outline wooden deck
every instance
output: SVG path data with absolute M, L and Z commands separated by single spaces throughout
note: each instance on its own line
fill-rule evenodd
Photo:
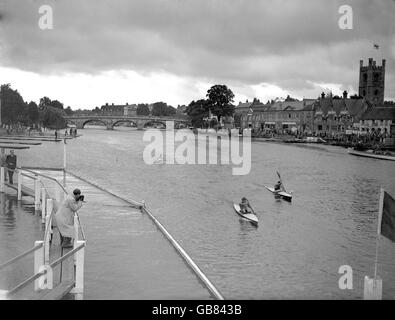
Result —
M 0 144 L 0 148 L 7 149 L 29 149 L 30 147 L 25 145 L 11 144 Z
M 4 141 L 4 140 L 0 138 L 0 144 L 16 144 L 20 145 L 18 144 L 31 145 L 40 145 L 43 143 L 39 142 L 25 141 L 25 138 L 23 141 L 18 139 L 17 141 L 13 140 L 14 141 Z

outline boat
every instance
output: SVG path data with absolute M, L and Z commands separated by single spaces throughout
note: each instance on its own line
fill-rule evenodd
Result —
M 306 137 L 304 140 L 305 142 L 310 143 L 326 143 L 326 140 L 323 139 L 319 137 Z
M 363 151 L 355 150 L 355 149 L 350 147 L 349 149 L 348 147 L 348 153 L 354 155 L 358 156 L 374 158 L 376 159 L 389 160 L 395 161 L 395 156 L 391 155 L 379 154 L 374 153 L 373 150 Z
M 278 191 L 274 190 L 274 188 L 269 186 L 265 186 L 266 190 L 267 189 L 274 194 L 274 195 L 279 197 L 287 201 L 291 201 L 292 199 L 292 194 L 285 191 Z
M 237 204 L 233 204 L 235 210 L 238 215 L 247 220 L 256 225 L 258 224 L 258 220 L 257 216 L 253 213 L 249 213 L 245 214 L 242 213 L 239 205 Z

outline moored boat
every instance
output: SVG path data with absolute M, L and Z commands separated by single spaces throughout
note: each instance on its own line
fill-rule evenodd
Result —
M 362 151 L 356 150 L 353 148 L 348 148 L 348 153 L 354 155 L 364 157 L 368 157 L 378 159 L 386 160 L 390 160 L 395 161 L 395 156 L 394 156 L 390 154 L 377 154 L 373 152 L 373 150 L 366 151 Z

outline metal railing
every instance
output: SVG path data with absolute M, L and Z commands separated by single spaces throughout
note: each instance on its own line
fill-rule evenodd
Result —
M 22 253 L 15 257 L 0 265 L 0 270 L 1 270 L 15 262 L 23 258 L 29 254 L 36 251 L 37 250 L 43 247 L 43 243 L 39 243 L 41 244 L 36 245 L 32 248 L 28 250 L 23 253 Z
M 35 255 L 35 272 L 37 268 L 38 270 L 33 275 L 26 279 L 10 290 L 6 291 L 7 298 L 13 295 L 18 291 L 24 288 L 28 285 L 35 281 L 35 291 L 46 289 L 53 289 L 53 276 L 52 269 L 59 264 L 70 257 L 76 255 L 76 266 L 74 276 L 74 288 L 72 291 L 72 293 L 82 294 L 83 290 L 83 279 L 84 257 L 84 249 L 86 244 L 85 241 L 77 241 L 76 247 L 50 264 L 41 264 L 39 260 L 41 255 Z M 41 241 L 41 246 L 35 245 L 36 251 L 44 245 Z M 42 281 L 38 282 L 39 278 L 46 275 L 46 279 L 42 279 Z M 43 282 L 46 280 L 46 283 Z M 38 243 L 39 241 L 35 242 Z
M 67 190 L 56 179 L 44 174 L 29 169 L 19 168 L 13 170 L 8 168 L 6 169 L 18 173 L 18 200 L 21 200 L 22 196 L 23 177 L 31 178 L 34 182 L 34 188 L 35 210 L 41 209 L 42 222 L 45 223 L 44 241 L 36 241 L 34 247 L 0 265 L 1 270 L 34 252 L 34 275 L 25 280 L 9 291 L 0 290 L 0 299 L 5 296 L 6 299 L 35 280 L 35 291 L 42 288 L 43 281 L 39 278 L 46 275 L 46 289 L 52 289 L 53 285 L 52 272 L 47 272 L 55 266 L 71 256 L 75 256 L 75 283 L 72 293 L 77 293 L 76 298 L 82 298 L 83 286 L 83 273 L 84 257 L 85 237 L 83 227 L 77 212 L 74 217 L 75 238 L 73 250 L 62 256 L 49 265 L 49 235 L 52 231 L 53 205 L 53 199 L 51 199 L 50 194 L 47 187 L 40 177 L 53 181 L 56 185 L 56 197 L 59 202 L 61 194 L 68 195 Z M 1 167 L 0 182 L 0 192 L 4 192 L 5 167 Z M 81 233 L 83 240 L 79 242 L 79 229 L 81 229 Z M 78 253 L 82 250 L 82 254 Z

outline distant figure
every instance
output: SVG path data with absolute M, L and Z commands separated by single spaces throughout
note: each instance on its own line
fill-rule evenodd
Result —
M 66 128 L 64 135 L 66 138 L 68 134 L 68 133 Z
M 17 158 L 15 154 L 14 155 L 14 150 L 10 150 L 10 154 L 6 156 L 6 163 L 8 168 L 9 182 L 11 184 L 13 184 L 13 177 L 14 171 L 16 168 L 17 162 Z
M 69 248 L 73 246 L 72 240 L 75 236 L 74 222 L 74 218 L 75 212 L 79 210 L 82 206 L 82 202 L 84 199 L 84 197 L 79 189 L 75 189 L 72 195 L 67 196 L 62 203 L 57 211 L 55 216 L 56 224 L 59 230 L 61 237 L 61 244 L 63 248 Z
M 252 209 L 248 200 L 246 197 L 244 197 L 241 199 L 241 203 L 239 204 L 241 212 L 245 214 L 250 213 L 252 213 Z
M 55 139 L 56 141 L 58 137 L 58 133 L 56 129 L 55 131 Z
M 70 136 L 74 135 L 73 134 L 73 128 L 70 128 Z
M 274 190 L 277 191 L 281 191 L 283 190 L 283 186 L 281 182 L 282 181 L 278 181 L 276 185 L 274 186 Z
M 77 135 L 77 129 L 76 127 L 73 131 L 74 137 L 78 136 Z
M 7 168 L 7 166 L 5 150 L 4 148 L 1 148 L 0 161 L 1 167 Z M 7 181 L 7 174 L 5 170 L 4 180 Z

